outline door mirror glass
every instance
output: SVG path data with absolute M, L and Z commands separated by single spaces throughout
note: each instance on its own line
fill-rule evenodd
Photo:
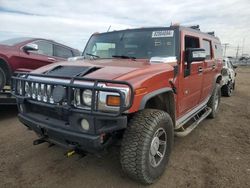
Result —
M 29 43 L 31 44 L 26 44 L 23 48 L 23 49 L 25 52 L 34 51 L 38 51 L 38 45 L 37 44 Z

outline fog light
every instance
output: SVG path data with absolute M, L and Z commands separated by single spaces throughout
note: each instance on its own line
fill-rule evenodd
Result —
M 86 119 L 82 119 L 81 121 L 81 125 L 82 129 L 87 130 L 85 131 L 89 130 L 90 126 L 89 127 L 89 123 Z

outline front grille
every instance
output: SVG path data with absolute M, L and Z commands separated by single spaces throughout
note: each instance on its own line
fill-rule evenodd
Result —
M 53 92 L 55 87 L 56 87 L 55 85 L 40 83 L 36 82 L 27 81 L 21 84 L 24 84 L 24 90 L 22 89 L 18 90 L 21 92 L 18 92 L 26 97 L 30 98 L 34 100 L 46 103 L 54 104 Z M 65 97 L 65 99 L 61 102 L 67 102 L 67 97 Z M 20 86 L 20 82 L 19 84 Z M 66 87 L 65 88 L 66 90 Z

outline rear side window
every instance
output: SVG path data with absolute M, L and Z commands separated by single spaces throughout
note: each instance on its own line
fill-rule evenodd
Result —
M 211 42 L 207 40 L 204 40 L 202 41 L 203 47 L 205 50 L 206 56 L 206 60 L 207 60 L 211 59 L 212 55 L 211 54 Z
M 38 45 L 38 51 L 33 51 L 33 53 L 36 53 L 48 56 L 52 56 L 53 54 L 53 45 L 50 43 L 46 41 L 37 41 L 33 43 Z
M 71 50 L 58 45 L 54 45 L 54 56 L 58 57 L 65 58 L 65 59 L 73 56 L 72 52 Z
M 222 49 L 221 44 L 217 43 L 215 43 L 214 46 L 214 50 L 215 54 L 214 52 L 215 59 L 222 59 L 222 55 L 223 57 L 222 53 Z

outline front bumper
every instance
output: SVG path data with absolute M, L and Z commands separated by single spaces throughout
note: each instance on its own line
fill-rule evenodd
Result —
M 103 149 L 110 144 L 110 140 L 112 139 L 112 134 L 115 132 L 126 128 L 127 124 L 127 115 L 122 115 L 115 117 L 109 117 L 100 115 L 86 114 L 78 110 L 72 108 L 64 109 L 61 107 L 46 105 L 37 103 L 33 101 L 23 101 L 21 102 L 17 100 L 19 111 L 20 112 L 18 116 L 20 121 L 26 126 L 34 131 L 41 137 L 47 141 L 68 148 L 73 149 L 77 149 L 92 153 L 98 152 Z M 86 119 L 89 123 L 89 130 L 84 130 L 81 126 L 81 119 Z

